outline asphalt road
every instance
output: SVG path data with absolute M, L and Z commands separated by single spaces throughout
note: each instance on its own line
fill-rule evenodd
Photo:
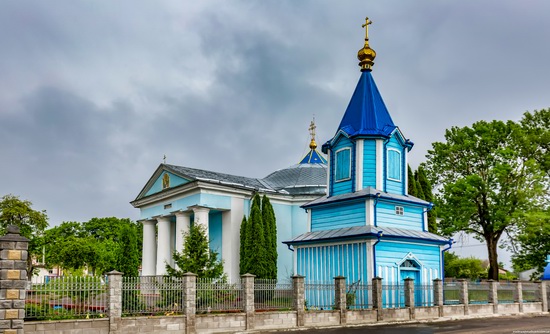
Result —
M 550 334 L 550 315 L 539 315 L 535 316 L 513 316 L 486 318 L 479 318 L 411 324 L 380 325 L 356 327 L 307 330 L 296 332 L 302 334 L 357 334 L 361 333 L 376 334 L 398 334 L 402 333 L 421 334 L 444 333 L 461 334 L 471 333 L 494 334 Z

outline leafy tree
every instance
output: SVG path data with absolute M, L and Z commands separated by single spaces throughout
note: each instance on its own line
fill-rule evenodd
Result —
M 463 231 L 486 243 L 489 257 L 489 278 L 498 280 L 498 264 L 497 245 L 502 235 L 513 230 L 520 220 L 521 215 L 528 211 L 543 193 L 542 176 L 533 159 L 522 154 L 522 145 L 524 138 L 524 133 L 519 125 L 511 121 L 506 122 L 498 121 L 479 121 L 468 127 L 454 127 L 446 131 L 444 143 L 438 142 L 432 144 L 433 149 L 428 152 L 427 171 L 435 185 L 439 186 L 439 195 L 436 202 L 441 219 L 440 228 L 445 235 L 451 235 L 459 231 Z
M 131 225 L 125 225 L 120 228 L 118 239 L 119 241 L 117 249 L 117 255 L 116 259 L 117 263 L 116 269 L 121 272 L 123 272 L 125 277 L 135 277 L 139 276 L 139 268 L 140 262 L 138 254 L 138 248 L 136 243 L 137 237 L 137 230 Z
M 426 200 L 426 196 L 425 196 L 423 187 L 422 186 L 419 181 L 418 171 L 415 171 L 414 173 L 414 177 L 417 194 L 416 198 L 417 197 L 421 199 Z
M 419 186 L 422 189 L 424 197 L 423 199 L 429 202 L 433 203 L 434 199 L 432 186 L 427 177 L 426 172 L 422 165 L 417 169 L 417 178 Z M 437 214 L 436 208 L 435 208 L 427 212 L 428 220 L 428 230 L 433 233 L 437 233 L 437 223 L 436 218 Z
M 444 267 L 445 277 L 476 279 L 485 278 L 487 275 L 487 271 L 483 265 L 483 261 L 474 257 L 462 258 L 451 252 L 446 252 L 444 256 L 445 260 Z
M 197 274 L 199 278 L 224 278 L 223 265 L 223 261 L 218 260 L 218 253 L 210 249 L 205 229 L 202 225 L 196 223 L 191 226 L 189 231 L 184 236 L 184 246 L 182 252 L 173 252 L 173 258 L 177 266 L 175 269 L 166 263 L 166 268 L 169 276 L 182 277 L 185 273 L 190 272 Z
M 48 226 L 48 218 L 45 210 L 39 211 L 32 209 L 32 203 L 27 200 L 22 200 L 17 196 L 9 194 L 4 196 L 0 199 L 0 235 L 5 235 L 8 225 L 15 225 L 19 227 L 21 235 L 29 239 L 29 245 L 28 249 L 29 255 L 27 259 L 27 275 L 29 280 L 31 279 L 34 269 L 32 262 L 33 257 L 37 257 L 41 256 L 43 245 L 44 245 L 42 236 L 44 231 Z
M 408 167 L 408 194 L 415 197 L 418 197 L 417 194 L 416 182 L 413 171 L 410 166 L 409 164 Z
M 277 278 L 277 260 L 278 256 L 277 251 L 277 236 L 276 219 L 274 211 L 269 199 L 265 194 L 262 198 L 262 220 L 264 225 L 265 231 L 266 254 L 268 262 L 267 264 L 268 270 L 266 278 L 275 279 Z
M 550 252 L 550 208 L 549 210 L 528 213 L 525 217 L 525 221 L 522 223 L 521 230 L 516 239 L 517 247 L 516 253 L 512 257 L 513 268 L 517 272 L 532 269 L 537 269 L 533 276 L 538 277 L 544 272 L 546 264 L 546 257 Z
M 547 176 L 550 176 L 550 109 L 543 109 L 539 111 L 529 112 L 525 113 L 520 123 L 524 132 L 523 141 L 521 146 L 524 155 L 533 158 L 537 163 L 541 171 L 545 172 Z

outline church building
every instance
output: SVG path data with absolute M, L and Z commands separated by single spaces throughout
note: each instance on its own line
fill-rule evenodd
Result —
M 206 229 L 211 249 L 217 252 L 224 263 L 224 271 L 233 282 L 240 277 L 239 268 L 240 226 L 244 215 L 249 216 L 252 198 L 256 193 L 265 194 L 269 197 L 275 213 L 277 226 L 278 256 L 278 279 L 287 279 L 295 273 L 292 253 L 282 241 L 291 239 L 295 236 L 307 232 L 307 214 L 301 206 L 325 194 L 327 178 L 327 161 L 317 149 L 315 138 L 315 125 L 313 120 L 309 128 L 311 136 L 310 150 L 297 164 L 274 172 L 261 179 L 226 174 L 210 171 L 161 163 L 136 198 L 131 204 L 140 210 L 143 227 L 143 243 L 142 276 L 166 274 L 166 264 L 174 265 L 172 257 L 173 251 L 182 251 L 184 242 L 183 234 L 188 231 L 191 224 L 202 224 Z
M 328 185 L 327 194 L 302 206 L 308 213 L 308 231 L 284 242 L 294 249 L 294 273 L 305 276 L 306 282 L 327 282 L 338 276 L 346 276 L 348 284 L 369 284 L 374 277 L 382 277 L 383 284 L 400 285 L 405 278 L 414 278 L 416 284 L 431 284 L 432 280 L 443 276 L 443 250 L 451 244 L 447 238 L 428 232 L 427 214 L 433 204 L 407 194 L 407 155 L 414 145 L 393 122 L 372 76 L 372 69 L 376 52 L 369 46 L 368 26 L 371 22 L 367 19 L 365 24 L 366 32 L 364 47 L 359 50 L 358 56 L 361 73 L 357 86 L 333 138 L 322 146 L 322 151 L 328 156 Z

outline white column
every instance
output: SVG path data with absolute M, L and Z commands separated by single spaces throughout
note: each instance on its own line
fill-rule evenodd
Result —
M 375 210 L 374 203 L 375 200 L 371 198 L 367 198 L 365 202 L 366 216 L 366 225 L 369 226 L 374 226 L 374 215 L 375 217 L 374 210 Z
M 156 242 L 156 230 L 155 228 L 156 222 L 152 220 L 142 221 L 143 227 L 143 243 L 142 266 L 142 276 L 152 276 L 156 275 L 156 257 L 157 253 Z
M 170 241 L 171 223 L 168 217 L 157 217 L 158 231 L 157 255 L 156 268 L 156 275 L 166 275 L 166 264 L 172 264 L 172 258 Z
M 209 241 L 209 209 L 204 207 L 193 207 L 193 210 L 195 215 L 195 219 L 194 221 L 195 223 L 203 226 L 205 230 L 207 237 Z
M 239 281 L 240 275 L 239 271 L 240 239 L 240 229 L 242 220 L 244 213 L 244 198 L 236 197 L 231 197 L 231 210 L 222 212 L 222 245 L 221 256 L 224 262 L 224 269 L 229 279 L 233 282 Z
M 180 253 L 183 249 L 184 243 L 184 234 L 188 233 L 190 226 L 190 213 L 182 212 L 175 212 L 176 220 L 175 250 Z

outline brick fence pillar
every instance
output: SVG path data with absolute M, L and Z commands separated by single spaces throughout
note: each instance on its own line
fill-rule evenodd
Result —
M 434 306 L 439 308 L 438 309 L 439 317 L 443 316 L 444 294 L 443 287 L 443 283 L 442 279 L 437 278 L 433 280 L 433 286 L 434 302 Z
M 499 282 L 490 279 L 489 281 L 488 279 L 489 289 L 488 298 L 488 302 L 493 305 L 493 313 L 496 314 L 498 313 L 498 290 Z
M 382 278 L 378 277 L 374 277 L 372 280 L 372 293 L 373 309 L 377 309 L 377 321 L 379 321 L 383 320 L 382 311 L 383 304 L 382 301 Z
M 24 334 L 24 329 L 25 306 L 27 275 L 28 239 L 20 235 L 20 231 L 17 226 L 9 225 L 5 236 L 0 237 L 0 328 L 0 333 L 5 334 Z
M 547 295 L 547 291 L 546 283 L 543 281 L 536 281 L 537 285 L 538 283 L 539 285 L 537 289 L 537 300 L 541 302 L 541 311 L 543 312 L 547 312 L 548 310 L 548 304 L 546 296 Z
M 415 319 L 415 296 L 414 283 L 414 279 L 409 277 L 404 280 L 404 283 L 405 307 L 409 308 L 410 318 L 411 319 Z
M 465 305 L 464 306 L 464 314 L 467 315 L 469 314 L 469 310 L 468 306 L 469 302 L 468 287 L 468 281 L 465 279 L 458 279 L 459 285 L 459 304 Z
M 183 301 L 185 320 L 185 334 L 192 334 L 196 333 L 196 325 L 195 321 L 196 313 L 196 287 L 197 275 L 193 273 L 188 272 L 183 275 Z
M 514 302 L 519 304 L 519 312 L 522 313 L 523 313 L 523 299 L 522 288 L 522 284 L 520 280 L 514 280 L 515 287 L 514 294 Z
M 347 309 L 347 303 L 346 296 L 347 298 L 346 289 L 346 278 L 342 276 L 334 277 L 335 291 L 335 305 L 337 310 L 339 310 L 340 318 L 340 324 L 344 326 L 347 322 L 347 317 L 346 313 Z
M 304 276 L 299 275 L 295 275 L 292 277 L 293 287 L 294 303 L 294 307 L 296 311 L 296 324 L 298 328 L 304 326 L 305 320 L 304 321 L 305 313 L 305 280 Z
M 251 330 L 255 328 L 255 307 L 254 303 L 255 299 L 254 288 L 254 283 L 255 275 L 249 274 L 241 275 L 241 281 L 242 287 L 244 291 L 244 310 L 246 314 L 246 330 Z

